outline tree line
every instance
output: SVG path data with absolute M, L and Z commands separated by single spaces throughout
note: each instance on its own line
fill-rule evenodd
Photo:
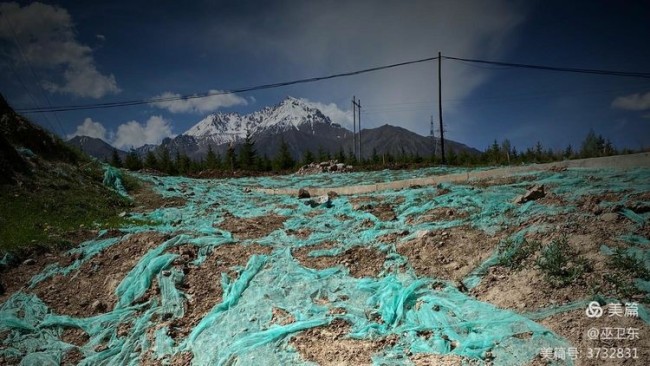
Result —
M 351 151 L 344 152 L 342 148 L 334 155 L 320 146 L 315 153 L 309 150 L 303 152 L 301 160 L 296 160 L 292 157 L 288 144 L 282 139 L 276 156 L 270 157 L 258 154 L 255 148 L 255 142 L 248 133 L 237 151 L 232 145 L 227 148 L 223 156 L 209 147 L 205 157 L 197 160 L 192 159 L 185 153 L 178 151 L 173 155 L 166 146 L 147 152 L 143 158 L 133 150 L 122 160 L 115 149 L 109 163 L 114 166 L 136 171 L 142 169 L 156 170 L 171 175 L 193 175 L 206 171 L 232 172 L 236 171 L 253 172 L 285 172 L 294 170 L 301 166 L 316 162 L 333 160 L 362 169 L 399 165 L 441 165 L 440 156 L 424 156 L 403 151 L 396 154 L 385 153 L 380 154 L 374 149 L 369 157 L 359 161 Z M 569 159 L 599 157 L 634 152 L 628 149 L 618 151 L 610 141 L 590 130 L 578 149 L 570 145 L 560 151 L 544 147 L 540 141 L 533 146 L 520 151 L 505 138 L 500 143 L 496 140 L 482 152 L 478 154 L 462 151 L 457 153 L 449 148 L 446 152 L 446 164 L 454 166 L 470 166 L 503 165 L 530 163 L 543 163 Z

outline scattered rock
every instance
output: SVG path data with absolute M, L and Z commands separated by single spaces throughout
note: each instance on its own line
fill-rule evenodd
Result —
M 101 313 L 105 311 L 106 311 L 106 304 L 99 300 L 95 300 L 91 305 L 92 314 L 93 313 Z
M 328 195 L 323 195 L 318 198 L 317 202 L 322 205 L 328 205 L 331 203 L 330 196 Z
M 453 286 L 461 292 L 465 292 L 464 293 L 468 292 L 468 290 L 464 283 L 462 281 L 458 280 L 454 281 L 453 282 Z
M 120 213 L 117 215 L 120 217 L 124 217 L 128 214 L 124 211 Z
M 326 207 L 327 208 L 331 207 L 331 200 L 329 196 L 328 195 L 324 195 L 314 199 L 310 199 L 305 201 L 304 204 L 309 206 L 313 208 L 320 206 Z
M 600 219 L 606 222 L 614 222 L 618 220 L 618 215 L 617 213 L 613 213 L 609 212 L 611 213 L 606 213 L 599 215 Z
M 22 263 L 25 265 L 32 265 L 36 263 L 36 261 L 34 259 L 30 258 L 28 259 L 27 259 Z
M 416 238 L 420 239 L 429 236 L 433 236 L 433 232 L 426 230 L 420 230 L 416 232 Z
M 308 190 L 304 188 L 300 188 L 298 192 L 298 198 L 301 199 L 305 198 L 309 198 L 311 197 L 309 192 Z
M 542 185 L 535 185 L 531 188 L 524 194 L 515 198 L 514 203 L 519 204 L 525 203 L 529 201 L 536 200 L 542 198 L 546 195 L 544 190 L 544 186 Z
M 304 166 L 300 168 L 296 174 L 301 175 L 305 175 L 322 173 L 331 172 L 347 172 L 352 171 L 352 166 L 339 163 L 335 160 L 334 160 L 317 163 L 311 163 Z

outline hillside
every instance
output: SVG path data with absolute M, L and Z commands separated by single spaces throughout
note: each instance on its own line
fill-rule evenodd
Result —
M 110 228 L 126 221 L 117 214 L 133 204 L 102 184 L 104 172 L 102 167 L 84 154 L 71 148 L 59 138 L 14 112 L 4 99 L 0 97 L 0 257 L 8 252 L 21 256 L 38 248 L 45 249 L 79 243 L 86 239 L 96 237 L 99 229 Z M 129 180 L 130 189 L 137 184 Z

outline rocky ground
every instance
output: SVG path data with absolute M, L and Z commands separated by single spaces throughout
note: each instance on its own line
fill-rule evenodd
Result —
M 560 186 L 546 183 L 542 189 L 539 174 L 513 178 L 481 181 L 460 187 L 448 186 L 428 190 L 416 187 L 390 193 L 331 198 L 333 207 L 346 207 L 322 227 L 312 225 L 332 208 L 325 205 L 307 206 L 296 197 L 289 205 L 286 198 L 266 215 L 242 217 L 219 206 L 220 217 L 211 226 L 231 234 L 232 241 L 200 254 L 200 247 L 189 245 L 172 246 L 164 252 L 177 255 L 171 265 L 161 272 L 164 277 L 177 271 L 185 276 L 177 286 L 186 298 L 182 317 L 160 315 L 147 333 L 153 343 L 156 331 L 166 327 L 172 340 L 180 343 L 212 309 L 223 301 L 222 273 L 235 282 L 253 255 L 279 256 L 287 248 L 274 242 L 281 239 L 303 243 L 289 248 L 288 255 L 307 270 L 340 268 L 354 279 L 382 278 L 391 274 L 412 273 L 418 278 L 434 280 L 433 288 L 449 283 L 469 297 L 521 315 L 528 316 L 570 342 L 581 353 L 577 365 L 644 365 L 650 361 L 648 324 L 640 317 L 612 315 L 615 303 L 649 305 L 650 296 L 634 286 L 634 278 L 648 279 L 647 241 L 650 237 L 646 214 L 650 209 L 650 194 L 631 180 L 628 188 L 607 190 L 607 182 L 598 181 L 599 190 L 575 198 Z M 0 278 L 0 304 L 19 291 L 37 295 L 53 313 L 85 318 L 103 314 L 114 308 L 117 301 L 116 288 L 143 256 L 175 236 L 188 230 L 180 222 L 176 229 L 146 230 L 132 235 L 114 229 L 103 236 L 117 241 L 87 260 L 75 271 L 50 277 L 30 287 L 31 278 L 53 264 L 68 265 L 84 258 L 65 252 L 52 252 L 3 269 Z M 316 296 L 313 301 L 328 307 L 333 320 L 327 324 L 296 332 L 281 346 L 293 348 L 302 360 L 324 365 L 371 364 L 373 357 L 399 345 L 400 334 L 363 339 L 350 336 L 352 324 L 346 320 L 347 308 Z M 137 197 L 134 211 L 152 212 L 155 207 L 176 208 L 199 202 L 190 188 L 177 187 L 176 193 L 164 198 L 150 191 Z M 502 212 L 487 210 L 480 201 L 464 201 L 463 205 L 445 204 L 459 199 L 459 190 L 480 190 L 478 197 L 490 196 L 495 188 L 507 191 L 510 187 L 519 194 L 509 195 L 509 209 Z M 452 365 L 478 363 L 476 359 L 451 354 L 441 355 L 406 350 L 403 362 L 418 365 Z M 79 350 L 90 338 L 81 328 L 68 327 L 63 330 L 59 339 L 74 346 L 63 357 L 62 364 L 75 364 L 86 356 Z M 605 316 L 599 319 L 586 318 L 584 306 L 543 316 L 543 311 L 591 299 L 602 299 Z M 636 348 L 637 359 L 587 359 L 587 350 L 601 347 Z M 639 338 L 616 341 L 589 338 L 588 331 L 593 328 L 637 329 Z M 351 243 L 346 236 L 327 236 L 327 231 L 348 223 L 353 230 L 381 233 L 362 242 Z M 191 364 L 191 352 L 179 353 L 170 358 L 160 360 L 150 351 L 139 358 L 142 364 Z M 290 326 L 301 321 L 295 313 L 278 306 L 271 309 L 270 325 Z M 614 256 L 603 251 L 603 244 L 612 250 L 636 247 L 625 237 L 631 235 L 641 241 L 642 257 Z M 155 278 L 147 291 L 137 302 L 145 303 L 160 296 L 161 285 Z M 499 255 L 518 232 L 525 244 L 514 249 L 512 258 Z M 466 280 L 491 258 L 497 258 L 480 274 L 481 280 L 474 288 Z M 0 323 L 0 350 L 11 346 L 10 332 Z M 128 335 L 133 325 L 126 321 L 118 327 L 117 337 Z M 553 276 L 549 258 L 551 248 L 556 249 L 557 273 Z M 18 364 L 21 358 L 0 356 L 0 364 Z M 542 365 L 551 363 L 539 356 L 526 364 Z M 494 227 L 483 227 L 475 223 L 487 217 Z M 422 332 L 419 336 L 428 339 L 436 332 Z M 526 203 L 531 211 L 516 211 Z M 320 251 L 331 251 L 332 255 L 313 255 Z M 94 351 L 101 352 L 106 345 L 99 344 Z M 199 263 L 195 261 L 204 253 L 207 257 Z M 499 363 L 487 357 L 480 361 Z M 299 226 L 289 220 L 302 220 Z M 191 206 L 197 212 L 203 208 Z

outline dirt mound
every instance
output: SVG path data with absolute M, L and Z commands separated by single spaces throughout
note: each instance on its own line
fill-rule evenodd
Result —
M 458 281 L 465 277 L 469 272 L 489 257 L 498 244 L 500 238 L 496 236 L 490 236 L 483 232 L 469 227 L 455 227 L 449 229 L 420 233 L 418 238 L 397 244 L 397 250 L 399 254 L 407 257 L 412 267 L 419 276 L 426 277 L 433 277 L 441 279 Z
M 373 248 L 359 247 L 353 247 L 336 256 L 323 256 L 315 257 L 309 256 L 309 253 L 315 250 L 330 249 L 336 246 L 331 242 L 317 246 L 303 247 L 292 250 L 292 254 L 303 266 L 320 270 L 333 267 L 340 265 L 345 266 L 350 271 L 350 275 L 357 278 L 378 276 L 382 269 L 385 259 L 385 254 Z
M 582 366 L 621 365 L 646 365 L 650 357 L 650 349 L 647 345 L 647 336 L 650 332 L 650 327 L 642 319 L 635 317 L 629 317 L 609 316 L 610 305 L 605 305 L 603 316 L 599 318 L 590 318 L 586 316 L 584 309 L 558 314 L 540 321 L 541 324 L 569 340 L 573 347 L 577 348 L 580 353 L 580 358 L 576 365 Z M 614 340 L 602 339 L 590 339 L 587 332 L 594 328 L 602 332 L 605 328 L 613 329 L 613 336 L 618 336 L 618 330 L 622 328 L 625 336 L 629 337 L 628 330 L 633 329 L 638 330 L 638 339 L 618 339 Z M 637 359 L 630 358 L 626 359 L 618 358 L 603 358 L 605 349 L 611 354 L 611 349 L 636 349 Z M 600 348 L 599 357 L 589 358 L 589 351 L 590 347 L 595 356 L 595 349 Z
M 314 362 L 321 366 L 334 365 L 372 365 L 371 357 L 383 349 L 396 343 L 397 337 L 391 337 L 378 340 L 358 340 L 345 337 L 350 331 L 350 325 L 342 320 L 338 319 L 333 321 L 330 325 L 308 329 L 294 337 L 290 342 L 298 351 L 304 360 Z
M 56 275 L 39 283 L 32 291 L 50 307 L 55 313 L 79 317 L 86 317 L 105 312 L 113 308 L 117 300 L 115 290 L 121 281 L 147 251 L 154 248 L 169 238 L 162 234 L 154 232 L 144 232 L 130 236 L 118 243 L 107 248 L 82 265 L 79 270 L 66 276 Z M 73 256 L 68 258 L 69 264 L 80 258 Z
M 271 253 L 271 248 L 258 245 L 229 244 L 220 246 L 214 249 L 200 266 L 193 266 L 190 262 L 196 259 L 197 252 L 196 247 L 190 245 L 173 248 L 170 252 L 180 254 L 173 265 L 182 269 L 185 275 L 181 288 L 187 295 L 188 299 L 183 317 L 172 321 L 170 325 L 170 336 L 175 339 L 182 339 L 188 335 L 196 324 L 217 304 L 221 302 L 223 293 L 221 285 L 221 273 L 227 273 L 233 280 L 238 274 L 232 267 L 239 266 L 245 266 L 251 256 L 255 254 L 267 254 Z
M 134 208 L 135 211 L 148 210 L 170 207 L 177 207 L 184 206 L 187 202 L 184 198 L 176 197 L 173 198 L 169 197 L 164 197 L 155 192 L 151 183 L 143 183 L 140 188 L 131 194 L 138 206 Z
M 643 301 L 643 296 L 625 292 L 631 277 L 623 273 L 626 269 L 612 266 L 612 257 L 604 255 L 599 248 L 605 243 L 612 248 L 628 246 L 617 240 L 618 233 L 623 233 L 620 228 L 613 228 L 616 224 L 604 223 L 595 217 L 587 220 L 590 224 L 573 226 L 573 233 L 567 237 L 570 253 L 566 254 L 574 259 L 581 258 L 587 266 L 582 274 L 565 285 L 558 286 L 551 283 L 545 278 L 545 273 L 537 264 L 541 249 L 526 258 L 519 269 L 513 269 L 500 266 L 491 267 L 479 285 L 471 291 L 480 301 L 486 301 L 503 308 L 515 309 L 519 311 L 533 311 L 537 309 L 564 304 L 590 297 L 597 293 L 610 297 L 631 296 L 637 301 Z M 529 234 L 528 240 L 542 243 L 541 248 L 545 248 L 553 240 L 562 240 L 559 233 L 553 235 L 543 234 Z
M 361 196 L 357 197 L 354 197 L 349 200 L 354 210 L 358 210 L 370 213 L 382 221 L 392 221 L 397 219 L 396 213 L 394 211 L 392 204 L 387 202 L 379 202 L 375 197 L 367 196 Z
M 271 214 L 264 216 L 249 218 L 243 218 L 237 217 L 228 212 L 224 213 L 224 220 L 217 226 L 224 230 L 230 231 L 236 239 L 251 239 L 265 237 L 270 233 L 282 227 L 287 218 L 279 215 Z
M 469 213 L 465 211 L 453 208 L 442 207 L 438 207 L 431 210 L 429 210 L 421 214 L 414 215 L 407 217 L 406 222 L 408 225 L 419 224 L 429 222 L 440 222 L 464 219 L 468 217 Z

